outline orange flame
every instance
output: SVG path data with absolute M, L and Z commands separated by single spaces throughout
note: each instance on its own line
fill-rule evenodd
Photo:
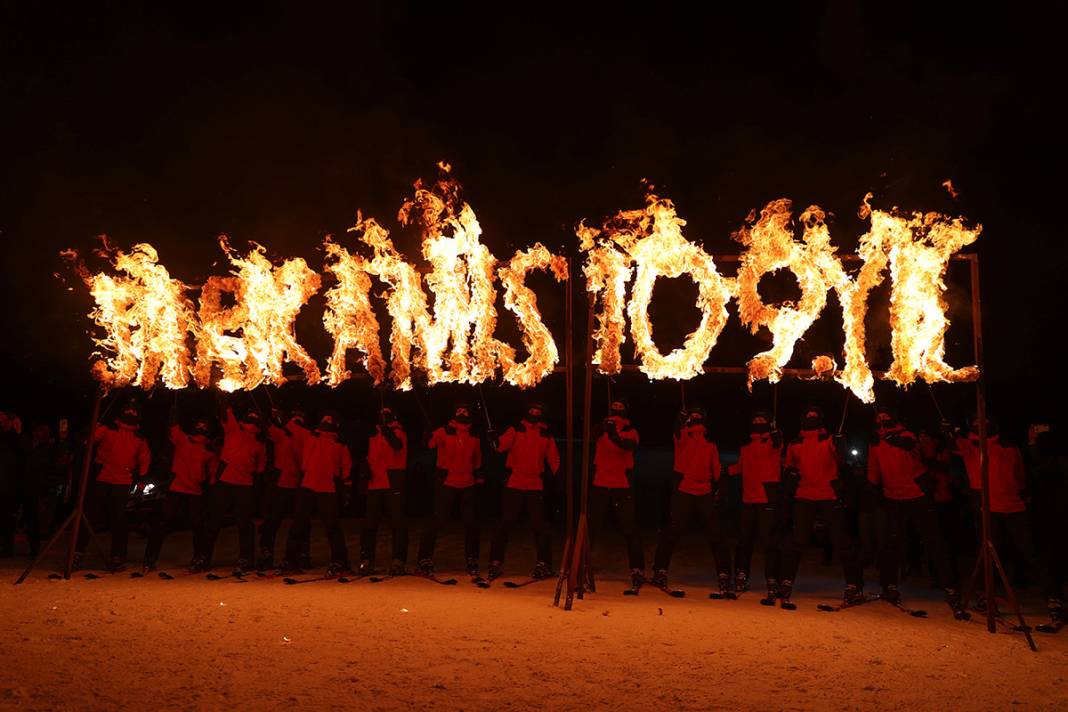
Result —
M 265 382 L 276 384 L 284 383 L 283 364 L 288 361 L 300 366 L 309 384 L 319 383 L 320 374 L 316 363 L 295 338 L 295 321 L 300 309 L 320 287 L 320 277 L 300 258 L 287 259 L 277 267 L 265 256 L 265 248 L 253 242 L 247 257 L 241 257 L 231 249 L 224 235 L 219 241 L 235 269 L 232 277 L 211 277 L 205 284 L 201 294 L 200 317 L 202 332 L 198 345 L 196 374 L 198 386 L 207 387 L 211 382 L 213 364 L 219 364 L 223 373 L 217 385 L 223 390 L 252 389 Z M 222 307 L 222 293 L 234 295 L 235 305 L 229 308 Z M 229 336 L 227 331 L 241 331 L 241 336 Z
M 522 332 L 523 343 L 529 355 L 524 363 L 515 363 L 515 348 L 497 341 L 497 359 L 501 366 L 504 379 L 511 384 L 524 388 L 533 386 L 552 371 L 559 358 L 558 350 L 550 332 L 541 319 L 534 292 L 525 285 L 527 274 L 534 269 L 549 270 L 558 283 L 568 278 L 568 263 L 564 257 L 554 255 L 539 242 L 526 251 L 517 251 L 507 265 L 497 271 L 504 288 L 504 301 L 507 308 L 517 316 Z
M 149 390 L 160 381 L 168 388 L 179 389 L 190 384 L 191 356 L 186 336 L 198 333 L 192 301 L 186 296 L 187 286 L 171 277 L 165 267 L 159 264 L 157 251 L 149 244 L 136 244 L 128 253 L 111 249 L 105 241 L 101 254 L 109 258 L 117 271 L 126 275 L 114 277 L 106 274 L 90 274 L 80 261 L 76 266 L 77 272 L 89 288 L 96 305 L 89 315 L 106 334 L 93 340 L 104 354 L 92 364 L 93 376 L 107 387 L 139 386 Z M 63 257 L 74 262 L 78 259 L 75 251 L 64 251 Z
M 346 366 L 346 356 L 353 347 L 363 354 L 362 363 L 376 386 L 383 381 L 385 374 L 385 364 L 379 341 L 379 324 L 370 302 L 371 281 L 366 260 L 349 252 L 328 237 L 324 244 L 328 262 L 325 268 L 335 275 L 338 284 L 326 292 L 326 308 L 323 318 L 324 327 L 334 338 L 333 350 L 328 362 L 326 383 L 334 387 L 350 378 L 352 374 Z

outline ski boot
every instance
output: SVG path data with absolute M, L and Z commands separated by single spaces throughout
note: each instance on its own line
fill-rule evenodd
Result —
M 760 604 L 766 606 L 774 606 L 777 596 L 778 598 L 779 586 L 778 581 L 774 579 L 768 579 L 766 583 L 767 593 L 766 597 L 760 599 Z
M 487 571 L 487 580 L 492 581 L 500 577 L 503 573 L 501 562 L 495 561 L 489 564 Z
M 232 572 L 233 576 L 237 578 L 242 578 L 245 574 L 250 572 L 253 570 L 251 562 L 247 559 L 239 558 Z
M 631 576 L 631 586 L 636 589 L 645 584 L 647 580 L 642 569 L 632 569 Z
M 729 575 L 725 573 L 718 574 L 718 591 L 710 594 L 710 598 L 732 600 L 737 598 L 733 588 L 731 580 Z
M 797 605 L 791 601 L 793 586 L 793 580 L 782 580 L 779 585 L 777 591 L 777 596 L 780 601 L 780 605 L 783 609 L 790 610 L 796 610 Z
M 325 576 L 330 577 L 339 577 L 351 571 L 347 563 L 337 562 L 331 562 L 326 569 Z
M 185 571 L 190 574 L 203 573 L 210 570 L 210 566 L 203 557 L 194 557 L 185 568 Z
M 141 569 L 141 575 L 144 576 L 155 571 L 157 568 L 156 561 L 147 559 L 143 563 Z
M 82 560 L 83 554 L 79 552 L 76 552 L 73 557 L 72 562 L 72 572 L 79 571 L 82 567 Z
M 261 550 L 260 555 L 257 561 L 256 569 L 261 572 L 269 570 L 274 568 L 274 564 L 273 551 L 265 548 Z
M 666 589 L 668 585 L 668 573 L 666 569 L 656 569 L 650 582 L 652 586 L 663 589 Z
M 435 571 L 433 561 L 430 559 L 422 559 L 417 563 L 416 570 L 416 574 L 421 576 L 430 577 L 434 575 Z
M 958 589 L 948 587 L 944 589 L 946 603 L 949 605 L 953 612 L 955 619 L 960 620 L 969 620 L 971 616 L 963 607 L 962 598 Z
M 857 605 L 864 602 L 866 599 L 862 588 L 854 584 L 848 584 L 845 589 L 843 595 L 843 603 L 847 606 Z
M 555 576 L 555 571 L 545 562 L 537 562 L 531 573 L 531 577 L 535 580 L 541 580 Z
M 901 599 L 901 594 L 897 585 L 889 584 L 882 587 L 882 593 L 881 595 L 882 599 L 894 605 L 900 603 Z
M 748 591 L 749 589 L 748 573 L 744 571 L 737 571 L 735 574 L 734 590 L 738 593 L 742 593 Z
M 1047 609 L 1050 617 L 1053 624 L 1062 626 L 1068 623 L 1068 612 L 1060 599 L 1050 598 L 1047 603 Z
M 473 558 L 469 558 L 466 562 L 466 569 L 470 578 L 475 579 L 481 579 L 479 563 L 477 559 Z
M 374 569 L 373 562 L 367 559 L 365 559 L 360 562 L 357 573 L 360 577 L 364 577 L 368 576 L 372 574 Z
M 126 564 L 124 559 L 120 557 L 111 557 L 107 566 L 107 571 L 112 574 L 119 573 L 126 569 Z
M 394 559 L 391 564 L 389 571 L 389 576 L 402 576 L 406 575 L 405 565 L 404 562 L 398 559 Z

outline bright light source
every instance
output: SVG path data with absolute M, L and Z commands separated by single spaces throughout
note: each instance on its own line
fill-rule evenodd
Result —
M 147 495 L 155 489 L 155 485 L 153 483 L 149 483 L 144 486 L 143 494 L 147 496 Z
M 851 453 L 853 456 L 857 456 L 859 453 L 857 449 L 853 449 L 852 448 Z

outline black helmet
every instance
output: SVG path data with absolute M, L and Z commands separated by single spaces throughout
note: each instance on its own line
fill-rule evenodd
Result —
M 138 408 L 132 404 L 128 404 L 123 409 L 119 416 L 118 421 L 126 425 L 132 426 L 136 427 L 140 422 L 140 413 Z
M 336 433 L 338 430 L 338 424 L 336 416 L 333 412 L 325 412 L 320 416 L 317 428 L 319 431 Z

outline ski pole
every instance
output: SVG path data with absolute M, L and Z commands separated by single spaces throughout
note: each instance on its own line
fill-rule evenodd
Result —
M 476 385 L 482 407 L 483 412 L 486 422 L 487 432 L 494 432 L 484 395 L 481 383 L 476 384 Z

